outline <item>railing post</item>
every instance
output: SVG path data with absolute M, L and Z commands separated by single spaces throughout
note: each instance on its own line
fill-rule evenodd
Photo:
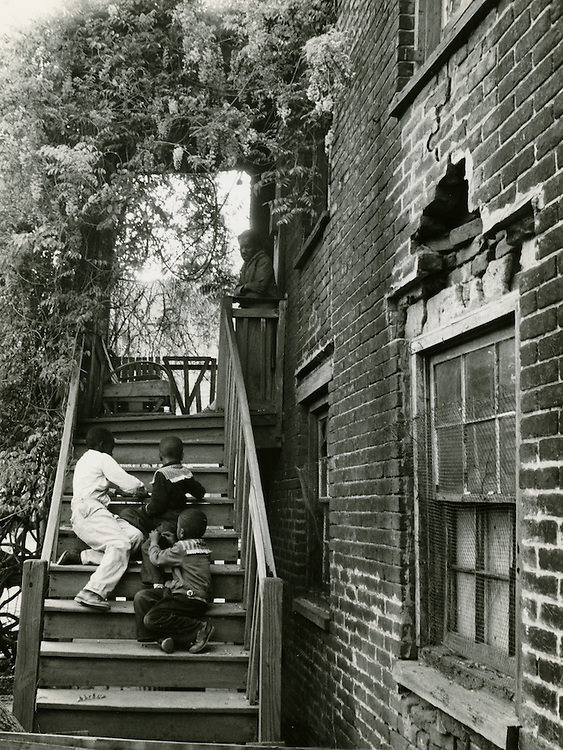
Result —
M 43 622 L 43 603 L 47 578 L 48 564 L 46 560 L 29 560 L 24 563 L 23 572 L 21 605 L 14 684 L 13 713 L 25 730 L 29 732 L 33 730 L 33 725 L 38 674 L 40 645 L 42 636 Z
M 260 688 L 258 742 L 270 742 L 279 741 L 281 734 L 281 672 L 283 582 L 281 578 L 264 578 L 261 584 L 262 591 L 260 641 Z
M 228 345 L 225 327 L 225 316 L 231 315 L 232 307 L 232 297 L 227 297 L 222 299 L 220 315 L 220 326 L 218 356 L 217 361 L 216 404 L 217 410 L 223 410 L 225 405 L 225 398 L 228 351 Z

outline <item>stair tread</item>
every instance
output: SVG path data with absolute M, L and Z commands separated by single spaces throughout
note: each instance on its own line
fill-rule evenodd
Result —
M 129 438 L 122 434 L 116 439 L 116 449 L 123 444 L 144 446 L 147 445 L 153 446 L 159 444 L 160 438 Z M 183 436 L 182 441 L 184 446 L 196 443 L 199 444 L 222 445 L 224 442 L 224 437 L 219 438 L 215 437 L 201 436 L 196 435 L 192 436 Z M 81 446 L 85 445 L 85 438 L 75 438 L 73 443 Z
M 218 473 L 227 475 L 229 470 L 223 465 L 210 463 L 202 464 L 189 462 L 189 468 L 195 473 Z M 130 463 L 120 462 L 120 465 L 129 472 L 142 471 L 155 471 L 162 466 L 160 463 Z M 69 469 L 73 470 L 76 464 L 76 460 L 69 463 Z
M 76 688 L 39 688 L 37 692 L 37 704 L 39 709 L 49 707 L 62 709 L 70 707 L 74 710 L 125 710 L 129 712 L 159 711 L 188 713 L 202 711 L 219 713 L 226 711 L 256 714 L 259 707 L 250 705 L 244 694 L 239 692 L 224 690 L 196 691 L 145 691 L 132 688 L 98 688 L 94 689 Z
M 231 539 L 240 537 L 239 536 L 238 532 L 231 528 L 217 527 L 209 526 L 204 535 L 203 539 L 208 539 L 227 538 Z M 59 528 L 59 534 L 65 536 L 69 534 L 74 534 L 71 526 L 67 524 L 61 524 Z
M 206 650 L 199 654 L 191 654 L 186 651 L 178 651 L 172 654 L 166 654 L 158 648 L 157 644 L 143 645 L 134 640 L 128 639 L 90 639 L 80 638 L 69 642 L 47 641 L 41 642 L 41 657 L 53 656 L 65 658 L 79 657 L 83 656 L 91 658 L 141 658 L 145 660 L 155 660 L 206 661 L 213 660 L 247 662 L 249 653 L 240 645 L 226 644 L 211 642 Z
M 213 576 L 222 575 L 238 575 L 243 576 L 245 571 L 237 564 L 221 564 L 211 563 L 211 572 Z M 77 564 L 78 565 L 61 565 L 54 563 L 49 568 L 50 572 L 55 572 L 59 573 L 63 572 L 76 573 L 76 572 L 91 573 L 97 569 L 98 566 Z M 140 574 L 141 568 L 140 564 L 135 563 L 129 565 L 126 572 L 129 574 Z
M 81 420 L 79 426 L 115 422 L 119 423 L 124 422 L 135 422 L 140 420 L 147 422 L 164 420 L 172 422 L 186 421 L 187 422 L 209 421 L 213 420 L 223 422 L 224 418 L 224 411 L 219 412 L 203 412 L 191 414 L 151 413 L 145 413 L 138 415 L 131 415 L 130 413 L 116 414 L 110 414 Z
M 112 614 L 133 616 L 133 601 L 111 601 L 111 611 L 106 612 L 82 606 L 72 599 L 51 599 L 49 598 L 45 600 L 45 612 L 67 612 L 80 613 L 86 615 L 90 615 L 94 613 L 104 616 L 108 614 Z M 244 609 L 241 603 L 236 602 L 228 603 L 212 603 L 206 612 L 206 616 L 244 616 Z
M 189 499 L 187 507 L 196 504 L 231 504 L 234 502 L 233 498 L 228 497 L 215 493 L 207 493 L 202 500 Z M 133 505 L 144 505 L 148 500 L 135 500 L 133 497 L 125 495 L 116 495 L 115 500 L 110 501 L 108 508 L 113 504 L 122 504 L 127 503 Z M 73 497 L 72 493 L 64 493 L 62 498 L 63 502 L 71 502 Z

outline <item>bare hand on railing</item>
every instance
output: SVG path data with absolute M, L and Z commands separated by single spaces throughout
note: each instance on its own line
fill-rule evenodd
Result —
M 134 497 L 139 499 L 147 497 L 149 493 L 146 487 L 142 486 L 142 487 L 137 488 L 134 493 Z

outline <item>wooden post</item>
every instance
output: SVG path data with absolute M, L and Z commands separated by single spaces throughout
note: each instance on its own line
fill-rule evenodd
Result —
M 24 563 L 23 572 L 22 593 L 14 684 L 13 713 L 26 731 L 32 731 L 33 725 L 39 662 L 39 655 L 43 623 L 43 605 L 47 576 L 48 564 L 46 560 L 29 560 Z
M 260 742 L 272 742 L 280 739 L 281 729 L 281 669 L 283 581 L 279 578 L 266 578 L 261 582 L 262 596 L 260 638 L 260 696 L 258 737 Z
M 217 370 L 217 382 L 216 405 L 217 410 L 224 410 L 226 379 L 226 371 L 228 356 L 228 346 L 225 328 L 226 323 L 225 318 L 232 314 L 232 298 L 223 298 L 220 317 L 220 327 Z

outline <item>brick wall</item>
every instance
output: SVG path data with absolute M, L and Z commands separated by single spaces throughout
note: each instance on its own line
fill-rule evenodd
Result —
M 356 76 L 337 117 L 332 157 L 331 219 L 323 238 L 299 271 L 292 268 L 299 246 L 288 238 L 285 269 L 289 302 L 286 356 L 284 449 L 270 468 L 269 513 L 280 575 L 287 581 L 284 632 L 284 724 L 288 741 L 346 747 L 489 748 L 466 728 L 450 726 L 448 718 L 409 694 L 399 693 L 390 671 L 395 659 L 415 656 L 414 619 L 413 505 L 411 467 L 404 450 L 402 425 L 408 415 L 408 350 L 403 335 L 416 329 L 421 307 L 397 307 L 387 297 L 419 251 L 412 239 L 449 163 L 464 158 L 469 187 L 469 210 L 480 213 L 485 245 L 464 244 L 436 294 L 456 294 L 455 287 L 468 290 L 459 303 L 484 304 L 492 296 L 520 287 L 522 487 L 522 708 L 524 748 L 558 748 L 563 728 L 563 537 L 560 465 L 561 445 L 561 296 L 562 248 L 561 167 L 563 148 L 557 126 L 563 100 L 557 74 L 563 48 L 555 23 L 561 23 L 561 3 L 542 0 L 500 1 L 440 68 L 398 120 L 390 116 L 390 105 L 412 62 L 410 26 L 414 4 L 405 0 L 346 0 L 340 3 L 341 26 L 349 31 Z M 334 347 L 330 402 L 329 451 L 331 458 L 331 627 L 327 633 L 291 610 L 291 601 L 306 579 L 306 514 L 296 470 L 306 459 L 306 411 L 296 401 L 296 371 L 331 343 Z M 485 296 L 478 290 L 497 263 L 505 267 L 503 237 L 486 233 L 517 212 L 526 200 L 533 211 L 534 239 L 526 236 L 502 285 Z

